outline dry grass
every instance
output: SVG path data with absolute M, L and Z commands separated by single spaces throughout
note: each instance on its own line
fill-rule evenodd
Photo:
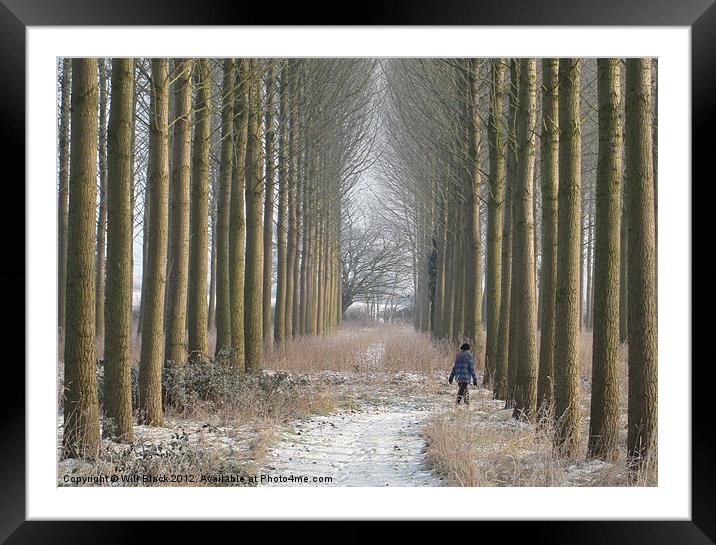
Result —
M 514 420 L 510 410 L 503 409 L 503 401 L 491 400 L 489 391 L 480 390 L 478 395 L 474 395 L 471 407 L 452 408 L 449 412 L 433 416 L 423 431 L 428 443 L 426 452 L 429 463 L 450 482 L 459 486 L 657 486 L 658 457 L 656 448 L 651 449 L 652 454 L 639 472 L 631 473 L 626 470 L 626 433 L 622 430 L 618 459 L 611 461 L 585 460 L 589 420 L 584 414 L 577 457 L 563 457 L 552 447 L 553 426 L 549 425 L 538 428 L 531 424 Z
M 627 345 L 620 346 L 619 361 L 620 407 L 622 412 L 619 457 L 608 463 L 597 460 L 584 460 L 583 455 L 587 449 L 591 392 L 592 354 L 592 331 L 581 331 L 580 340 L 581 431 L 578 451 L 580 457 L 563 457 L 552 447 L 553 427 L 549 425 L 537 429 L 534 425 L 513 420 L 511 409 L 504 409 L 504 402 L 492 399 L 489 391 L 482 389 L 473 394 L 473 402 L 470 408 L 452 408 L 449 412 L 433 416 L 423 431 L 428 443 L 426 451 L 429 463 L 450 482 L 458 486 L 655 486 L 657 482 L 657 454 L 646 461 L 642 470 L 635 474 L 628 474 L 626 464 L 627 350 Z
M 411 327 L 375 325 L 357 328 L 342 326 L 336 336 L 318 337 L 300 337 L 287 341 L 284 345 L 274 348 L 266 353 L 264 366 L 268 369 L 293 372 L 329 371 L 373 372 L 378 371 L 391 373 L 400 371 L 431 374 L 438 371 L 449 370 L 455 350 L 446 343 L 433 343 L 427 334 L 416 333 Z
M 161 429 L 135 425 L 135 442 L 129 446 L 103 439 L 98 459 L 92 462 L 65 460 L 59 463 L 58 486 L 77 486 L 85 484 L 100 486 L 249 486 L 256 484 L 248 478 L 255 475 L 276 436 L 277 427 L 313 413 L 326 413 L 336 409 L 340 402 L 323 384 L 283 372 L 269 371 L 245 377 L 228 367 L 212 362 L 174 367 L 167 366 L 164 373 L 165 425 Z M 182 475 L 190 477 L 176 481 L 122 481 L 129 475 L 148 475 L 150 479 L 164 475 Z M 243 475 L 246 481 L 222 482 L 201 481 L 202 475 Z M 103 370 L 101 363 L 98 367 L 98 383 L 101 402 Z M 58 378 L 60 410 L 63 404 L 61 371 Z M 136 404 L 137 375 L 135 366 L 133 377 L 133 396 Z M 119 478 L 117 482 L 101 481 L 100 476 Z M 173 402 L 166 402 L 168 392 Z M 58 444 L 63 434 L 59 429 Z
M 168 439 L 139 442 L 129 445 L 123 445 L 103 440 L 98 461 L 86 462 L 75 460 L 63 460 L 58 467 L 58 486 L 213 486 L 252 486 L 248 478 L 255 473 L 256 467 L 248 448 L 244 454 L 228 455 L 225 449 L 209 448 L 198 441 L 192 441 L 189 434 L 181 428 L 175 428 Z M 235 476 L 236 481 L 219 483 L 206 478 L 218 475 Z
M 385 336 L 383 362 L 386 371 L 393 372 L 406 371 L 429 374 L 431 375 L 437 372 L 449 371 L 452 365 L 456 350 L 450 343 L 434 343 L 426 333 L 417 333 L 411 328 L 396 329 L 394 334 Z
M 453 342 L 437 342 L 407 326 L 375 324 L 341 327 L 335 336 L 297 338 L 265 351 L 264 372 L 246 378 L 220 363 L 208 362 L 175 368 L 167 365 L 164 375 L 164 393 L 173 400 L 166 407 L 166 423 L 160 438 L 139 425 L 135 445 L 120 445 L 104 440 L 99 460 L 91 464 L 74 461 L 60 464 L 60 481 L 67 475 L 92 477 L 135 473 L 157 475 L 165 473 L 195 475 L 225 473 L 248 475 L 255 473 L 277 436 L 277 428 L 304 416 L 357 407 L 362 400 L 402 395 L 428 397 L 443 391 L 458 346 Z M 560 457 L 553 449 L 550 428 L 536 429 L 528 424 L 515 421 L 501 401 L 492 401 L 488 390 L 472 390 L 473 402 L 469 410 L 453 408 L 433 415 L 425 428 L 428 462 L 451 483 L 461 486 L 654 486 L 657 481 L 657 448 L 639 473 L 630 474 L 625 470 L 627 385 L 626 344 L 620 348 L 620 406 L 622 411 L 620 458 L 612 463 Z M 592 332 L 581 333 L 581 424 L 580 457 L 586 452 L 591 381 Z M 197 440 L 206 430 L 221 429 L 214 442 L 230 440 L 232 452 Z M 195 482 L 117 484 L 127 486 L 165 485 L 174 486 L 245 484 Z M 62 410 L 62 363 L 58 365 L 58 410 Z M 139 361 L 140 342 L 133 342 L 133 361 Z M 102 363 L 98 365 L 98 392 L 102 395 Z M 136 363 L 133 374 L 133 393 L 136 401 Z M 62 338 L 58 341 L 58 359 L 61 363 Z M 478 372 L 483 358 L 478 355 Z

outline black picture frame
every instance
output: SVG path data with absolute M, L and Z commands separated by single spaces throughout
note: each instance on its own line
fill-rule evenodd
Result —
M 692 84 L 692 178 L 704 171 L 704 183 L 698 186 L 698 198 L 693 194 L 694 184 L 683 189 L 692 191 L 692 293 L 700 294 L 692 309 L 692 362 L 669 362 L 692 370 L 692 517 L 690 521 L 523 521 L 479 522 L 479 530 L 451 528 L 449 537 L 462 533 L 465 539 L 482 539 L 490 534 L 507 541 L 528 540 L 532 543 L 644 544 L 704 544 L 716 542 L 716 500 L 713 419 L 708 373 L 713 358 L 698 358 L 699 352 L 708 355 L 706 344 L 715 331 L 714 292 L 716 273 L 708 258 L 713 200 L 703 194 L 714 186 L 711 164 L 716 88 L 716 7 L 711 0 L 691 0 L 679 2 L 636 0 L 552 0 L 547 2 L 490 0 L 478 3 L 467 0 L 365 2 L 353 9 L 310 5 L 300 2 L 268 11 L 265 3 L 217 1 L 162 0 L 157 2 L 80 0 L 0 0 L 0 72 L 4 77 L 0 89 L 1 148 L 5 165 L 17 166 L 15 174 L 4 179 L 6 202 L 24 202 L 24 206 L 5 206 L 1 216 L 3 241 L 13 265 L 0 267 L 0 281 L 14 289 L 5 289 L 6 309 L 24 308 L 20 287 L 31 290 L 25 279 L 25 239 L 16 235 L 20 223 L 24 224 L 25 194 L 25 164 L 17 159 L 24 156 L 26 107 L 25 63 L 27 26 L 140 25 L 235 25 L 289 24 L 450 25 L 504 25 L 691 26 Z M 0 540 L 7 544 L 124 543 L 159 539 L 165 543 L 190 536 L 195 525 L 188 522 L 155 523 L 135 522 L 25 521 L 25 409 L 24 370 L 18 359 L 7 356 L 3 363 L 6 385 L 0 396 Z M 383 531 L 361 527 L 349 531 L 339 528 L 322 534 L 332 541 L 364 541 Z M 226 528 L 212 528 L 211 539 L 217 539 L 227 531 L 241 539 L 255 531 L 252 523 L 221 522 Z M 9 344 L 16 346 L 31 325 L 15 310 L 8 326 L 22 331 L 8 332 Z M 424 535 L 423 523 L 414 523 L 399 531 Z M 340 13 L 350 13 L 350 22 Z M 298 535 L 305 530 L 293 529 Z

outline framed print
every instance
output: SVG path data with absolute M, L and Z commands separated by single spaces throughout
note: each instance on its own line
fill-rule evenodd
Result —
M 631 2 L 596 7 L 577 2 L 543 8 L 428 4 L 366 7 L 354 25 L 318 25 L 295 7 L 268 21 L 258 6 L 249 5 L 223 19 L 191 4 L 108 7 L 77 1 L 61 10 L 48 2 L 3 4 L 4 107 L 8 163 L 22 164 L 25 240 L 24 268 L 7 267 L 6 282 L 25 287 L 25 371 L 5 397 L 0 531 L 9 544 L 129 540 L 138 521 L 169 520 L 177 531 L 186 520 L 466 520 L 551 543 L 710 543 L 714 538 L 712 456 L 705 363 L 693 364 L 692 338 L 705 339 L 713 318 L 693 315 L 692 292 L 706 309 L 713 277 L 709 265 L 693 266 L 706 253 L 710 199 L 691 195 L 693 167 L 706 162 L 713 87 L 713 7 L 704 1 L 674 9 Z M 9 235 L 19 220 L 4 215 Z

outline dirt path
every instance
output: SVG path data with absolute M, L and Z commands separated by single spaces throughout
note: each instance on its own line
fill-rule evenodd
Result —
M 294 429 L 286 431 L 282 439 L 270 450 L 263 472 L 273 478 L 280 477 L 282 481 L 269 484 L 277 486 L 439 486 L 443 483 L 426 465 L 424 456 L 425 440 L 420 434 L 420 428 L 430 413 L 426 408 L 416 406 L 409 401 L 399 399 L 387 404 L 363 403 L 357 411 L 337 413 L 326 416 L 317 416 L 298 424 Z M 330 477 L 330 482 L 312 482 L 314 478 Z M 290 480 L 291 475 L 295 477 L 307 477 L 309 482 Z
M 261 472 L 275 480 L 264 485 L 277 486 L 442 486 L 443 480 L 431 471 L 425 460 L 425 439 L 421 434 L 421 429 L 439 401 L 435 395 L 427 395 L 423 387 L 426 377 L 407 373 L 395 375 L 387 382 L 380 371 L 384 350 L 382 343 L 372 343 L 363 354 L 367 368 L 377 370 L 364 375 L 356 374 L 348 378 L 340 373 L 323 373 L 322 377 L 354 402 L 353 409 L 324 416 L 314 416 L 282 431 L 280 440 L 270 449 Z

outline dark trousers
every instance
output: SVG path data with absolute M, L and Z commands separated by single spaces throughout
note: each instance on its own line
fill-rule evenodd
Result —
M 464 398 L 465 405 L 469 405 L 469 394 L 468 387 L 469 383 L 458 383 L 459 388 L 457 395 L 457 404 L 459 405 Z

